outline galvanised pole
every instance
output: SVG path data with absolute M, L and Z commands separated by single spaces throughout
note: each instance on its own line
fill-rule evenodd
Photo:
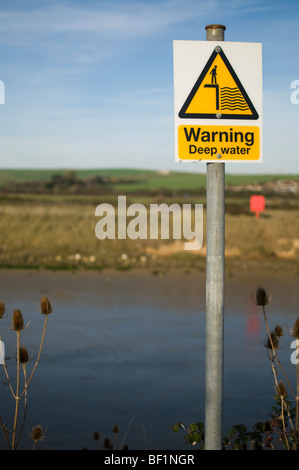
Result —
M 223 348 L 224 310 L 224 285 L 225 263 L 225 164 L 220 162 L 207 163 L 206 216 L 206 241 L 207 245 L 206 264 L 206 340 L 205 401 L 205 450 L 222 450 L 223 404 Z M 206 30 L 206 41 L 224 41 L 225 25 L 207 25 Z

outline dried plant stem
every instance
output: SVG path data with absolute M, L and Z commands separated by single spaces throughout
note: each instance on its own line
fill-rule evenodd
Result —
M 40 360 L 45 337 L 48 315 L 53 312 L 53 307 L 47 297 L 42 297 L 40 304 L 40 313 L 44 315 L 44 322 L 42 335 L 36 361 L 28 381 L 27 374 L 26 363 L 30 360 L 28 352 L 25 346 L 20 344 L 21 331 L 27 328 L 29 321 L 25 326 L 22 313 L 19 309 L 14 310 L 12 318 L 12 324 L 10 329 L 15 331 L 17 335 L 17 346 L 16 357 L 17 361 L 16 384 L 15 386 L 12 385 L 5 362 L 5 357 L 2 357 L 1 364 L 3 365 L 6 377 L 9 385 L 10 391 L 15 402 L 13 422 L 13 430 L 9 432 L 0 415 L 0 426 L 2 430 L 9 449 L 14 450 L 17 448 L 25 425 L 27 408 L 27 390 L 38 365 Z M 32 434 L 35 449 L 36 443 L 43 438 L 41 426 L 34 427 L 34 437 Z M 4 302 L 0 302 L 0 318 L 3 317 L 5 310 Z M 20 419 L 20 401 L 23 396 L 23 420 Z M 23 382 L 21 379 L 21 365 L 23 372 L 24 387 L 22 390 Z M 4 345 L 1 344 L 2 355 L 4 356 Z
M 24 379 L 25 387 L 24 406 L 23 420 L 21 426 L 17 443 L 16 444 L 16 448 L 18 444 L 20 440 L 20 439 L 24 426 L 26 418 L 27 404 L 27 389 L 26 385 L 27 379 L 26 364 L 22 364 Z
M 20 396 L 21 398 L 26 391 L 30 383 L 35 372 L 37 366 L 40 360 L 44 340 L 45 336 L 47 323 L 48 315 L 45 315 L 45 317 L 43 331 L 40 345 L 37 359 L 32 371 L 30 377 L 28 381 L 25 385 L 24 389 Z
M 14 423 L 13 427 L 12 444 L 12 450 L 15 450 L 15 446 L 16 434 L 18 417 L 19 403 L 20 398 L 19 394 L 20 382 L 20 353 L 19 355 L 20 347 L 20 331 L 18 330 L 16 331 L 17 335 L 17 382 L 16 386 L 15 403 L 15 408 Z
M 129 430 L 137 415 L 137 412 L 136 412 L 131 419 L 126 430 L 124 434 L 123 439 L 119 448 L 120 451 L 123 446 L 126 440 L 127 435 Z
M 273 373 L 275 383 L 276 387 L 276 389 L 278 388 L 278 384 L 277 373 L 276 368 L 274 362 L 274 357 L 273 350 L 271 350 L 271 358 L 269 358 L 271 365 Z
M 284 399 L 283 395 L 280 395 L 281 405 L 281 415 L 280 419 L 282 420 L 282 424 L 284 432 L 284 435 L 287 447 L 289 451 L 289 448 L 288 439 L 286 433 L 285 421 L 284 410 Z M 274 355 L 273 354 L 273 349 L 272 349 L 271 353 L 271 357 L 270 360 L 274 377 L 275 384 L 276 386 L 276 390 L 279 390 L 279 386 L 277 376 L 277 374 L 273 359 Z M 272 343 L 272 348 L 273 348 L 273 344 Z M 286 408 L 287 409 L 288 409 L 287 405 Z M 271 340 L 272 342 L 272 337 Z M 289 417 L 289 412 L 288 415 Z
M 273 354 L 274 358 L 284 376 L 287 383 L 294 398 L 296 398 L 296 396 L 292 388 L 288 378 L 283 369 L 277 356 L 276 351 L 273 344 L 272 338 L 268 324 L 268 320 L 267 319 L 265 310 L 265 306 L 264 305 L 262 306 L 263 310 L 263 314 L 266 327 Z
M 287 448 L 289 451 L 289 444 L 288 439 L 286 433 L 285 421 L 284 412 L 284 397 L 282 396 L 280 396 L 281 402 L 281 416 L 283 428 L 285 441 L 286 443 Z M 287 406 L 286 408 L 288 408 Z
M 7 369 L 6 364 L 3 364 L 3 365 L 5 371 L 6 377 L 8 381 L 9 386 L 13 397 L 15 400 L 16 396 L 12 387 L 12 386 L 9 375 Z
M 35 449 L 38 441 L 34 440 L 33 443 L 33 445 L 32 450 L 36 450 Z
M 2 420 L 2 418 L 0 415 L 0 424 L 4 434 L 5 438 L 6 441 L 9 449 L 11 449 L 11 447 L 8 436 L 8 432 L 7 429 Z

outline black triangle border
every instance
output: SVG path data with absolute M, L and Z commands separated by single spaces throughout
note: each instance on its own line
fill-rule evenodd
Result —
M 216 51 L 215 48 L 209 59 L 197 80 L 185 102 L 178 114 L 179 117 L 183 119 L 198 119 L 202 118 L 207 119 L 214 119 L 216 118 L 219 122 L 223 119 L 230 119 L 257 120 L 259 116 L 248 95 L 227 58 L 221 47 L 220 51 Z M 217 118 L 215 113 L 210 114 L 208 113 L 186 113 L 186 109 L 187 110 L 193 98 L 197 91 L 200 86 L 217 55 L 219 53 L 222 59 L 229 71 L 240 90 L 252 114 L 250 116 L 241 114 L 221 114 L 221 118 Z

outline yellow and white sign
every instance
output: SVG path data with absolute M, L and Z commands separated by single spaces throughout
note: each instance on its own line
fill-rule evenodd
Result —
M 176 161 L 253 161 L 258 162 L 262 161 L 262 52 L 260 43 L 242 43 L 203 41 L 174 41 L 174 78 L 176 153 Z

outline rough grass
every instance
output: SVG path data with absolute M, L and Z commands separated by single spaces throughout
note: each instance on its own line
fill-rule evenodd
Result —
M 53 198 L 52 203 L 49 198 L 45 203 L 37 198 L 30 201 L 19 199 L 3 201 L 0 207 L 0 267 L 43 267 L 55 269 L 72 269 L 77 268 L 100 269 L 108 267 L 120 269 L 128 269 L 132 267 L 146 267 L 164 269 L 176 266 L 187 269 L 192 268 L 205 269 L 205 234 L 203 248 L 193 253 L 184 251 L 183 242 L 171 240 L 98 240 L 95 235 L 95 226 L 99 218 L 95 216 L 96 201 L 73 201 Z M 271 262 L 274 267 L 287 262 L 297 269 L 299 258 L 299 224 L 298 209 L 286 210 L 279 207 L 267 210 L 257 219 L 247 210 L 237 214 L 227 212 L 225 238 L 226 256 L 230 264 L 253 261 Z

